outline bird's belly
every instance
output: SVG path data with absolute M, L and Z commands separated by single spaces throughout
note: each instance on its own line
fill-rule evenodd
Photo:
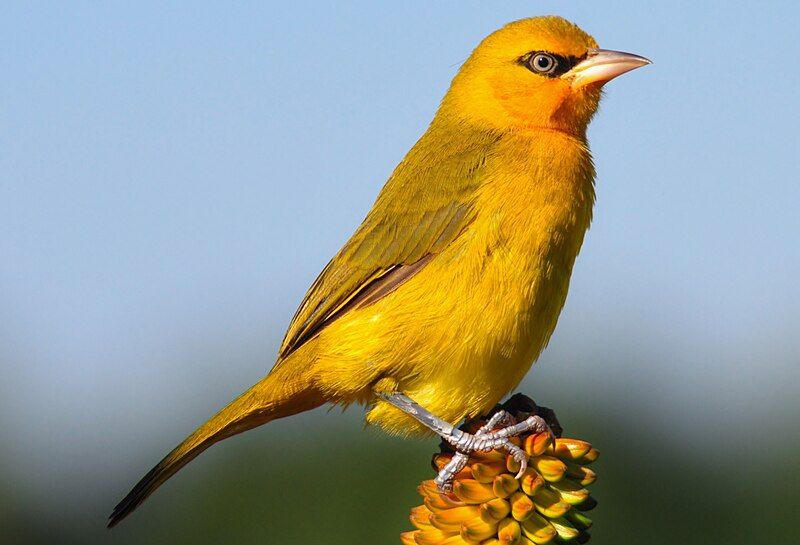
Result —
M 428 281 L 422 278 L 398 296 L 397 305 L 388 305 L 375 320 L 388 322 L 385 329 L 375 327 L 379 337 L 385 339 L 379 358 L 386 375 L 396 381 L 395 387 L 438 416 L 452 422 L 487 412 L 521 381 L 549 339 L 564 301 L 569 274 L 553 274 L 552 267 L 544 267 L 532 256 L 521 257 L 507 252 L 495 252 L 490 255 L 483 255 L 479 264 L 460 263 L 461 267 L 441 263 L 439 272 L 430 269 Z M 409 417 L 381 402 L 370 411 L 368 419 L 391 431 L 402 433 L 419 431 L 420 427 Z

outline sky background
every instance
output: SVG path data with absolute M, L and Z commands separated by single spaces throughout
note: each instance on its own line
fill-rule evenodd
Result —
M 112 534 L 101 529 L 111 508 L 149 467 L 204 419 L 267 372 L 293 311 L 315 276 L 360 222 L 388 174 L 425 129 L 459 65 L 482 38 L 511 19 L 556 12 L 578 23 L 605 47 L 643 54 L 655 63 L 611 83 L 589 134 L 598 174 L 595 219 L 575 268 L 570 294 L 553 342 L 519 389 L 557 410 L 566 429 L 598 444 L 611 480 L 596 517 L 598 543 L 636 541 L 617 520 L 613 475 L 625 480 L 639 439 L 662 458 L 643 474 L 662 490 L 677 458 L 696 471 L 716 467 L 719 486 L 772 498 L 800 486 L 795 453 L 800 444 L 800 187 L 798 21 L 800 9 L 793 3 L 506 2 L 235 3 L 3 3 L 0 7 L 0 483 L 0 527 L 11 529 L 3 542 L 142 542 L 141 526 L 149 526 L 148 543 L 189 542 L 186 509 L 201 521 L 215 518 L 208 499 L 231 485 L 222 470 L 247 459 L 236 483 L 276 477 L 260 465 L 293 474 L 277 444 L 301 461 L 307 450 L 340 452 L 340 465 L 355 475 L 384 451 L 418 473 L 402 481 L 405 503 L 381 515 L 401 527 L 435 441 L 406 443 L 361 430 L 361 411 L 316 411 L 211 449 Z M 252 500 L 272 512 L 284 494 L 265 486 Z M 242 509 L 213 524 L 241 527 L 260 512 Z M 283 526 L 287 536 L 313 536 L 267 516 L 270 531 Z M 327 489 L 334 510 L 348 499 Z M 741 481 L 734 483 L 718 464 L 728 464 Z M 396 534 L 382 526 L 376 532 L 388 543 Z M 775 528 L 774 543 L 789 543 L 788 536 Z M 658 538 L 692 538 L 663 530 Z M 796 493 L 781 505 L 800 507 Z M 751 534 L 730 533 L 733 544 Z M 326 471 L 314 480 L 324 488 Z M 348 542 L 335 533 L 329 543 Z M 230 498 L 250 497 L 234 489 Z

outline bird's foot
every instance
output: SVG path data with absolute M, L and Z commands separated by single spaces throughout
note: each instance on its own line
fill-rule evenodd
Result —
M 553 434 L 544 419 L 539 416 L 533 415 L 520 422 L 516 422 L 514 418 L 507 411 L 497 411 L 476 433 L 471 434 L 455 428 L 448 434 L 442 434 L 442 438 L 456 450 L 451 459 L 440 471 L 434 481 L 441 492 L 451 492 L 454 477 L 466 466 L 470 453 L 477 452 L 487 452 L 498 449 L 504 450 L 518 462 L 520 468 L 515 478 L 520 478 L 525 472 L 527 468 L 528 457 L 524 450 L 512 442 L 510 438 L 529 432 L 539 433 L 546 432 Z
M 474 452 L 487 452 L 497 449 L 506 450 L 521 466 L 516 478 L 521 478 L 527 468 L 527 455 L 521 448 L 512 442 L 511 438 L 527 432 L 541 433 L 546 431 L 553 436 L 553 432 L 543 418 L 537 415 L 530 416 L 518 423 L 506 410 L 501 410 L 493 414 L 485 424 L 473 434 L 460 430 L 444 420 L 434 415 L 402 392 L 383 392 L 377 394 L 384 400 L 409 415 L 434 432 L 454 448 L 455 452 L 452 458 L 439 473 L 435 482 L 440 491 L 446 492 L 451 489 L 453 479 L 466 465 L 470 454 Z

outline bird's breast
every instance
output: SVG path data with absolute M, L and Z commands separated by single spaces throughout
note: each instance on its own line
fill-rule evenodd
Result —
M 494 323 L 487 333 L 500 357 L 519 358 L 531 362 L 546 344 L 553 331 L 566 298 L 572 268 L 590 222 L 594 198 L 592 165 L 587 149 L 573 140 L 557 136 L 548 138 L 550 144 L 542 143 L 507 149 L 504 158 L 490 173 L 478 196 L 478 216 L 472 227 L 470 245 L 475 286 L 485 308 L 492 308 Z

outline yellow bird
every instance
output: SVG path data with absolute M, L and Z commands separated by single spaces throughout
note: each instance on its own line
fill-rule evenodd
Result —
M 428 129 L 395 169 L 362 224 L 320 274 L 307 293 L 291 323 L 272 371 L 193 433 L 157 464 L 117 506 L 108 525 L 116 524 L 178 470 L 212 444 L 259 425 L 329 403 L 345 405 L 357 402 L 368 406 L 367 421 L 395 434 L 438 433 L 460 453 L 436 480 L 444 490 L 470 450 L 502 447 L 516 455 L 508 437 L 543 424 L 535 419 L 515 424 L 502 414 L 487 428 L 471 436 L 453 427 L 463 419 L 486 413 L 519 383 L 548 342 L 566 298 L 572 268 L 592 217 L 595 173 L 586 137 L 587 126 L 598 107 L 604 82 L 650 62 L 636 55 L 600 49 L 592 37 L 563 18 L 551 16 L 514 21 L 484 39 L 459 70 Z

